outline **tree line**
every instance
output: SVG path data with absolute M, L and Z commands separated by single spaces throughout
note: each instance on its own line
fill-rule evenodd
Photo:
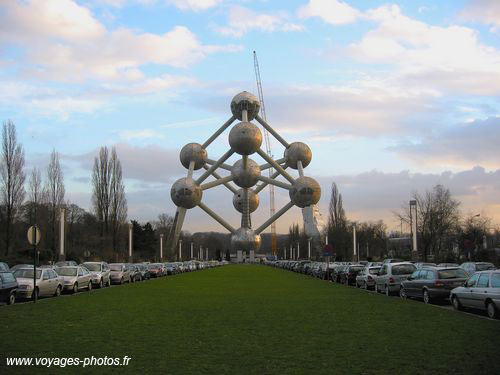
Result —
M 416 215 L 410 211 L 409 202 L 402 203 L 400 209 L 393 212 L 394 219 L 401 223 L 400 231 L 389 232 L 383 221 L 369 222 L 361 222 L 347 219 L 342 196 L 335 182 L 331 186 L 327 225 L 323 234 L 332 246 L 337 261 L 345 261 L 356 260 L 359 253 L 360 259 L 382 259 L 386 257 L 398 257 L 408 259 L 412 257 L 412 231 L 408 229 L 416 222 L 417 243 L 418 257 L 424 261 L 431 260 L 438 262 L 459 262 L 467 260 L 483 260 L 498 261 L 498 249 L 500 242 L 500 228 L 494 226 L 490 218 L 472 213 L 463 214 L 460 209 L 461 203 L 452 196 L 449 189 L 441 185 L 437 185 L 423 193 L 414 192 L 411 197 L 416 206 Z M 294 224 L 289 229 L 287 245 L 306 249 L 308 238 L 304 231 Z M 353 238 L 354 227 L 356 231 L 357 255 L 354 257 Z M 323 250 L 321 246 L 314 248 L 314 257 L 321 257 Z

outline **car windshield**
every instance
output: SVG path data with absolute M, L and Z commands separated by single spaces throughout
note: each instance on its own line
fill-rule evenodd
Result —
M 363 270 L 364 268 L 364 266 L 354 266 L 350 267 L 350 270 L 353 272 L 359 272 Z
M 151 266 L 150 264 L 148 268 L 151 269 L 155 269 L 159 268 L 159 265 L 152 264 Z
M 491 287 L 496 288 L 500 288 L 500 273 L 492 273 L 491 278 Z
M 61 267 L 56 269 L 57 274 L 61 276 L 76 276 L 77 274 L 77 268 L 67 267 Z
M 370 274 L 375 274 L 379 271 L 381 267 L 376 267 L 374 268 L 370 268 L 369 271 Z
M 392 270 L 392 274 L 395 275 L 402 275 L 411 274 L 415 271 L 416 267 L 414 265 L 410 264 L 402 264 L 404 265 L 399 265 L 393 266 Z
M 1 272 L 0 275 L 1 280 L 5 283 L 15 282 L 16 280 L 12 273 L 10 272 Z
M 30 278 L 32 279 L 34 275 L 34 270 L 32 269 L 19 269 L 15 271 L 14 276 L 17 278 Z M 41 270 L 37 270 L 36 273 L 36 277 L 38 280 L 41 276 Z
M 495 268 L 493 264 L 489 263 L 479 263 L 477 264 L 476 265 L 476 270 L 479 271 L 490 270 L 494 270 Z
M 101 271 L 101 264 L 97 263 L 84 263 L 83 265 L 90 271 Z
M 122 265 L 110 265 L 111 272 L 112 271 L 121 271 L 122 269 Z
M 463 270 L 459 268 L 455 269 L 451 269 L 443 270 L 438 271 L 438 278 L 441 279 L 465 278 L 467 278 L 468 277 L 467 273 Z

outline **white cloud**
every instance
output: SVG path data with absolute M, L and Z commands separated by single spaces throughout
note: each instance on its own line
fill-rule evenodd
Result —
M 500 50 L 480 42 L 476 31 L 469 28 L 455 25 L 444 27 L 430 25 L 403 15 L 398 5 L 387 5 L 366 12 L 365 17 L 376 22 L 377 27 L 367 32 L 360 41 L 350 44 L 348 50 L 351 56 L 364 63 L 384 63 L 397 66 L 398 70 L 392 75 L 400 81 L 402 86 L 406 83 L 413 87 L 421 87 L 434 88 L 442 92 L 467 93 L 482 95 L 494 95 L 500 93 Z
M 287 22 L 286 21 L 287 16 L 283 13 L 277 14 L 257 13 L 250 9 L 240 6 L 233 6 L 229 9 L 228 24 L 229 25 L 221 27 L 215 27 L 216 31 L 223 35 L 235 37 L 240 37 L 252 30 L 258 30 L 268 32 L 273 32 L 278 30 L 287 32 L 292 31 L 302 31 L 304 26 Z
M 499 26 L 500 28 L 500 2 L 497 0 L 475 0 L 473 1 L 469 0 L 462 12 L 460 14 L 460 18 L 466 20 L 471 21 L 475 21 L 490 25 L 494 25 L 491 31 L 496 31 Z
M 299 17 L 303 18 L 318 17 L 328 23 L 335 25 L 347 24 L 355 22 L 360 17 L 361 13 L 356 9 L 352 7 L 347 3 L 336 0 L 309 0 L 308 4 L 299 8 L 298 13 Z
M 0 6 L 0 22 L 3 26 L 1 33 L 3 47 L 13 45 L 22 48 L 26 58 L 25 64 L 19 67 L 24 73 L 39 78 L 67 82 L 82 82 L 89 79 L 111 80 L 126 78 L 141 78 L 138 69 L 143 65 L 149 63 L 185 68 L 199 61 L 210 53 L 240 50 L 238 46 L 227 46 L 205 45 L 200 42 L 194 33 L 184 26 L 176 26 L 171 30 L 163 34 L 143 33 L 125 28 L 109 31 L 93 16 L 90 10 L 70 0 L 50 0 L 46 1 L 32 1 L 25 3 L 7 2 Z
M 225 0 L 167 0 L 167 3 L 171 4 L 182 10 L 186 10 L 199 11 L 208 9 L 216 6 Z

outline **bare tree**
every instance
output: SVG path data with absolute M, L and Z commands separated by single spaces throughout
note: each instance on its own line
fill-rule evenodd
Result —
M 30 214 L 30 219 L 32 223 L 37 223 L 37 213 L 38 207 L 42 202 L 44 194 L 42 184 L 41 174 L 40 170 L 36 167 L 34 167 L 31 172 L 28 183 L 28 194 Z
M 15 126 L 13 122 L 9 120 L 3 123 L 2 141 L 1 176 L 2 210 L 2 214 L 5 225 L 5 234 L 4 249 L 5 255 L 8 255 L 11 245 L 13 227 L 13 223 L 24 200 L 25 194 L 24 184 L 25 180 L 25 174 L 23 170 L 24 164 L 24 151 L 21 145 L 17 143 L 17 138 Z
M 342 196 L 339 192 L 338 188 L 335 182 L 333 182 L 331 188 L 331 196 L 329 206 L 328 226 L 332 228 L 342 228 L 346 226 L 346 221 L 345 212 L 343 207 L 343 203 Z
M 426 191 L 424 195 L 414 192 L 413 197 L 417 204 L 417 231 L 419 251 L 426 261 L 428 255 L 433 254 L 437 257 L 444 256 L 444 252 L 449 251 L 460 222 L 459 201 L 453 199 L 449 190 L 441 185 L 437 185 L 430 191 Z M 398 219 L 410 224 L 412 218 L 410 213 L 409 206 L 405 203 L 400 211 L 395 213 Z
M 113 147 L 110 162 L 111 177 L 110 190 L 110 221 L 112 228 L 112 237 L 113 251 L 117 250 L 118 235 L 121 226 L 126 222 L 127 216 L 127 201 L 125 195 L 125 190 L 122 177 L 122 170 L 121 163 L 117 156 L 115 148 Z
M 94 163 L 92 179 L 93 190 L 92 201 L 93 207 L 97 220 L 101 225 L 101 237 L 108 233 L 108 225 L 110 205 L 110 196 L 111 172 L 108 149 L 105 146 L 100 148 L 98 156 L 94 158 Z
M 50 216 L 50 230 L 51 236 L 50 247 L 54 255 L 56 254 L 56 230 L 57 214 L 64 202 L 65 190 L 63 173 L 59 159 L 59 153 L 53 149 L 47 169 L 47 178 L 45 188 L 45 195 L 48 203 Z

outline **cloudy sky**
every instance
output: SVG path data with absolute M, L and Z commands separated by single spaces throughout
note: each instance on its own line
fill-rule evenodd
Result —
M 268 120 L 289 141 L 306 141 L 313 151 L 313 161 L 305 172 L 320 181 L 323 191 L 320 208 L 326 215 L 331 181 L 338 183 L 350 220 L 384 220 L 390 228 L 399 227 L 392 214 L 416 191 L 424 191 L 441 182 L 462 202 L 462 212 L 487 215 L 500 222 L 500 2 L 496 0 L 391 1 L 281 0 L 8 0 L 0 2 L 0 120 L 14 120 L 27 157 L 27 171 L 34 166 L 45 167 L 52 148 L 61 153 L 68 199 L 88 209 L 90 205 L 92 160 L 101 145 L 115 146 L 123 163 L 130 219 L 154 220 L 160 212 L 175 213 L 169 194 L 171 183 L 186 173 L 178 159 L 179 149 L 188 142 L 202 142 L 230 117 L 229 102 L 242 89 L 256 93 L 252 50 L 258 52 Z M 205 203 L 237 225 L 239 220 L 224 186 L 204 194 Z M 197 208 L 189 211 L 185 224 L 188 231 L 222 229 Z M 227 132 L 208 148 L 209 158 L 216 159 L 227 150 Z M 286 231 L 290 222 L 301 222 L 300 209 L 293 209 L 278 222 L 278 231 Z M 268 214 L 268 190 L 264 190 L 253 223 L 258 225 Z M 276 207 L 286 204 L 287 193 L 277 189 Z M 271 149 L 277 159 L 284 149 L 274 140 Z

